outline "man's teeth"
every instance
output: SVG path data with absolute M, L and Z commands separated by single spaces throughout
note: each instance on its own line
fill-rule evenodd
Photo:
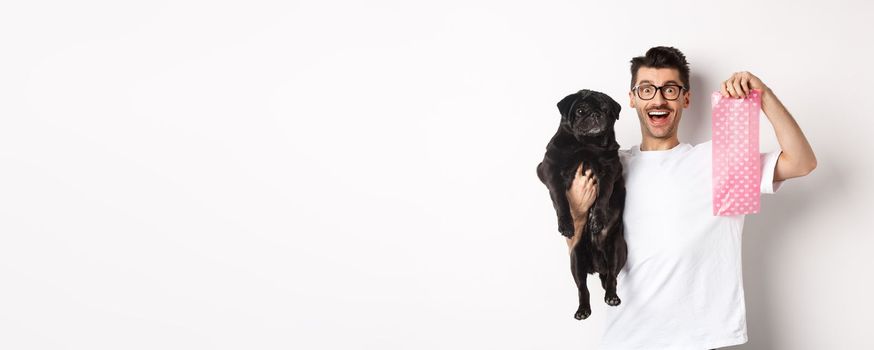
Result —
M 651 116 L 664 116 L 668 114 L 668 112 L 664 111 L 654 111 L 647 113 Z

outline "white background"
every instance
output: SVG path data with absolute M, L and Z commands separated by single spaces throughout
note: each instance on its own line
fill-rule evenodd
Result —
M 770 86 L 798 121 L 816 152 L 819 166 L 809 177 L 788 180 L 777 194 L 763 197 L 762 213 L 748 216 L 744 233 L 744 273 L 750 341 L 737 349 L 850 349 L 874 347 L 869 327 L 874 323 L 871 218 L 874 160 L 871 154 L 874 5 L 861 1 L 722 2 L 686 1 L 596 2 L 348 1 L 277 2 L 188 1 L 3 1 L 0 13 L 0 349 L 594 349 L 603 326 L 603 292 L 596 278 L 589 278 L 594 310 L 588 321 L 573 320 L 576 298 L 564 239 L 558 234 L 549 196 L 534 172 L 559 121 L 556 101 L 582 87 L 603 91 L 621 102 L 623 110 L 616 126 L 623 149 L 640 142 L 639 123 L 628 103 L 629 60 L 660 44 L 682 49 L 691 64 L 693 101 L 681 124 L 680 142 L 698 143 L 710 139 L 709 94 L 734 71 L 749 70 Z M 762 114 L 762 151 L 777 149 L 776 137 Z

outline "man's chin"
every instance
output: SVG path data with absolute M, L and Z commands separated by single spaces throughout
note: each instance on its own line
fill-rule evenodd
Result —
M 654 130 L 650 129 L 650 136 L 654 138 L 661 139 L 666 139 L 671 137 L 672 135 L 672 129 Z

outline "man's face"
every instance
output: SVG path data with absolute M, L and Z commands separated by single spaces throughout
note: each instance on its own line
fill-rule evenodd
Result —
M 641 132 L 644 139 L 650 138 L 663 139 L 676 138 L 677 131 L 683 109 L 689 107 L 690 93 L 684 88 L 676 100 L 670 101 L 664 98 L 660 89 L 651 100 L 644 100 L 639 97 L 636 91 L 629 91 L 630 106 L 636 109 L 641 126 Z M 642 67 L 638 69 L 635 85 L 650 84 L 655 86 L 674 85 L 683 86 L 678 70 L 671 68 L 658 68 Z M 667 112 L 665 117 L 654 117 L 660 112 Z

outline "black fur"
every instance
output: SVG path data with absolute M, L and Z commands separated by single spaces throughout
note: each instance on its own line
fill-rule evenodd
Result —
M 606 94 L 585 89 L 561 99 L 558 105 L 562 117 L 558 130 L 548 144 L 544 160 L 537 166 L 537 174 L 541 182 L 547 186 L 558 218 L 558 231 L 569 239 L 575 232 L 566 193 L 572 183 L 578 166 L 583 163 L 583 172 L 590 168 L 597 181 L 597 197 L 588 214 L 581 238 L 573 249 L 571 255 L 571 271 L 579 292 L 579 307 L 574 316 L 579 321 L 591 315 L 590 297 L 586 282 L 587 274 L 598 273 L 605 291 L 605 302 L 614 307 L 622 302 L 616 293 L 616 278 L 626 261 L 627 253 L 622 220 L 625 198 L 624 179 L 618 153 L 619 146 L 615 138 L 614 125 L 621 109 L 620 105 Z

